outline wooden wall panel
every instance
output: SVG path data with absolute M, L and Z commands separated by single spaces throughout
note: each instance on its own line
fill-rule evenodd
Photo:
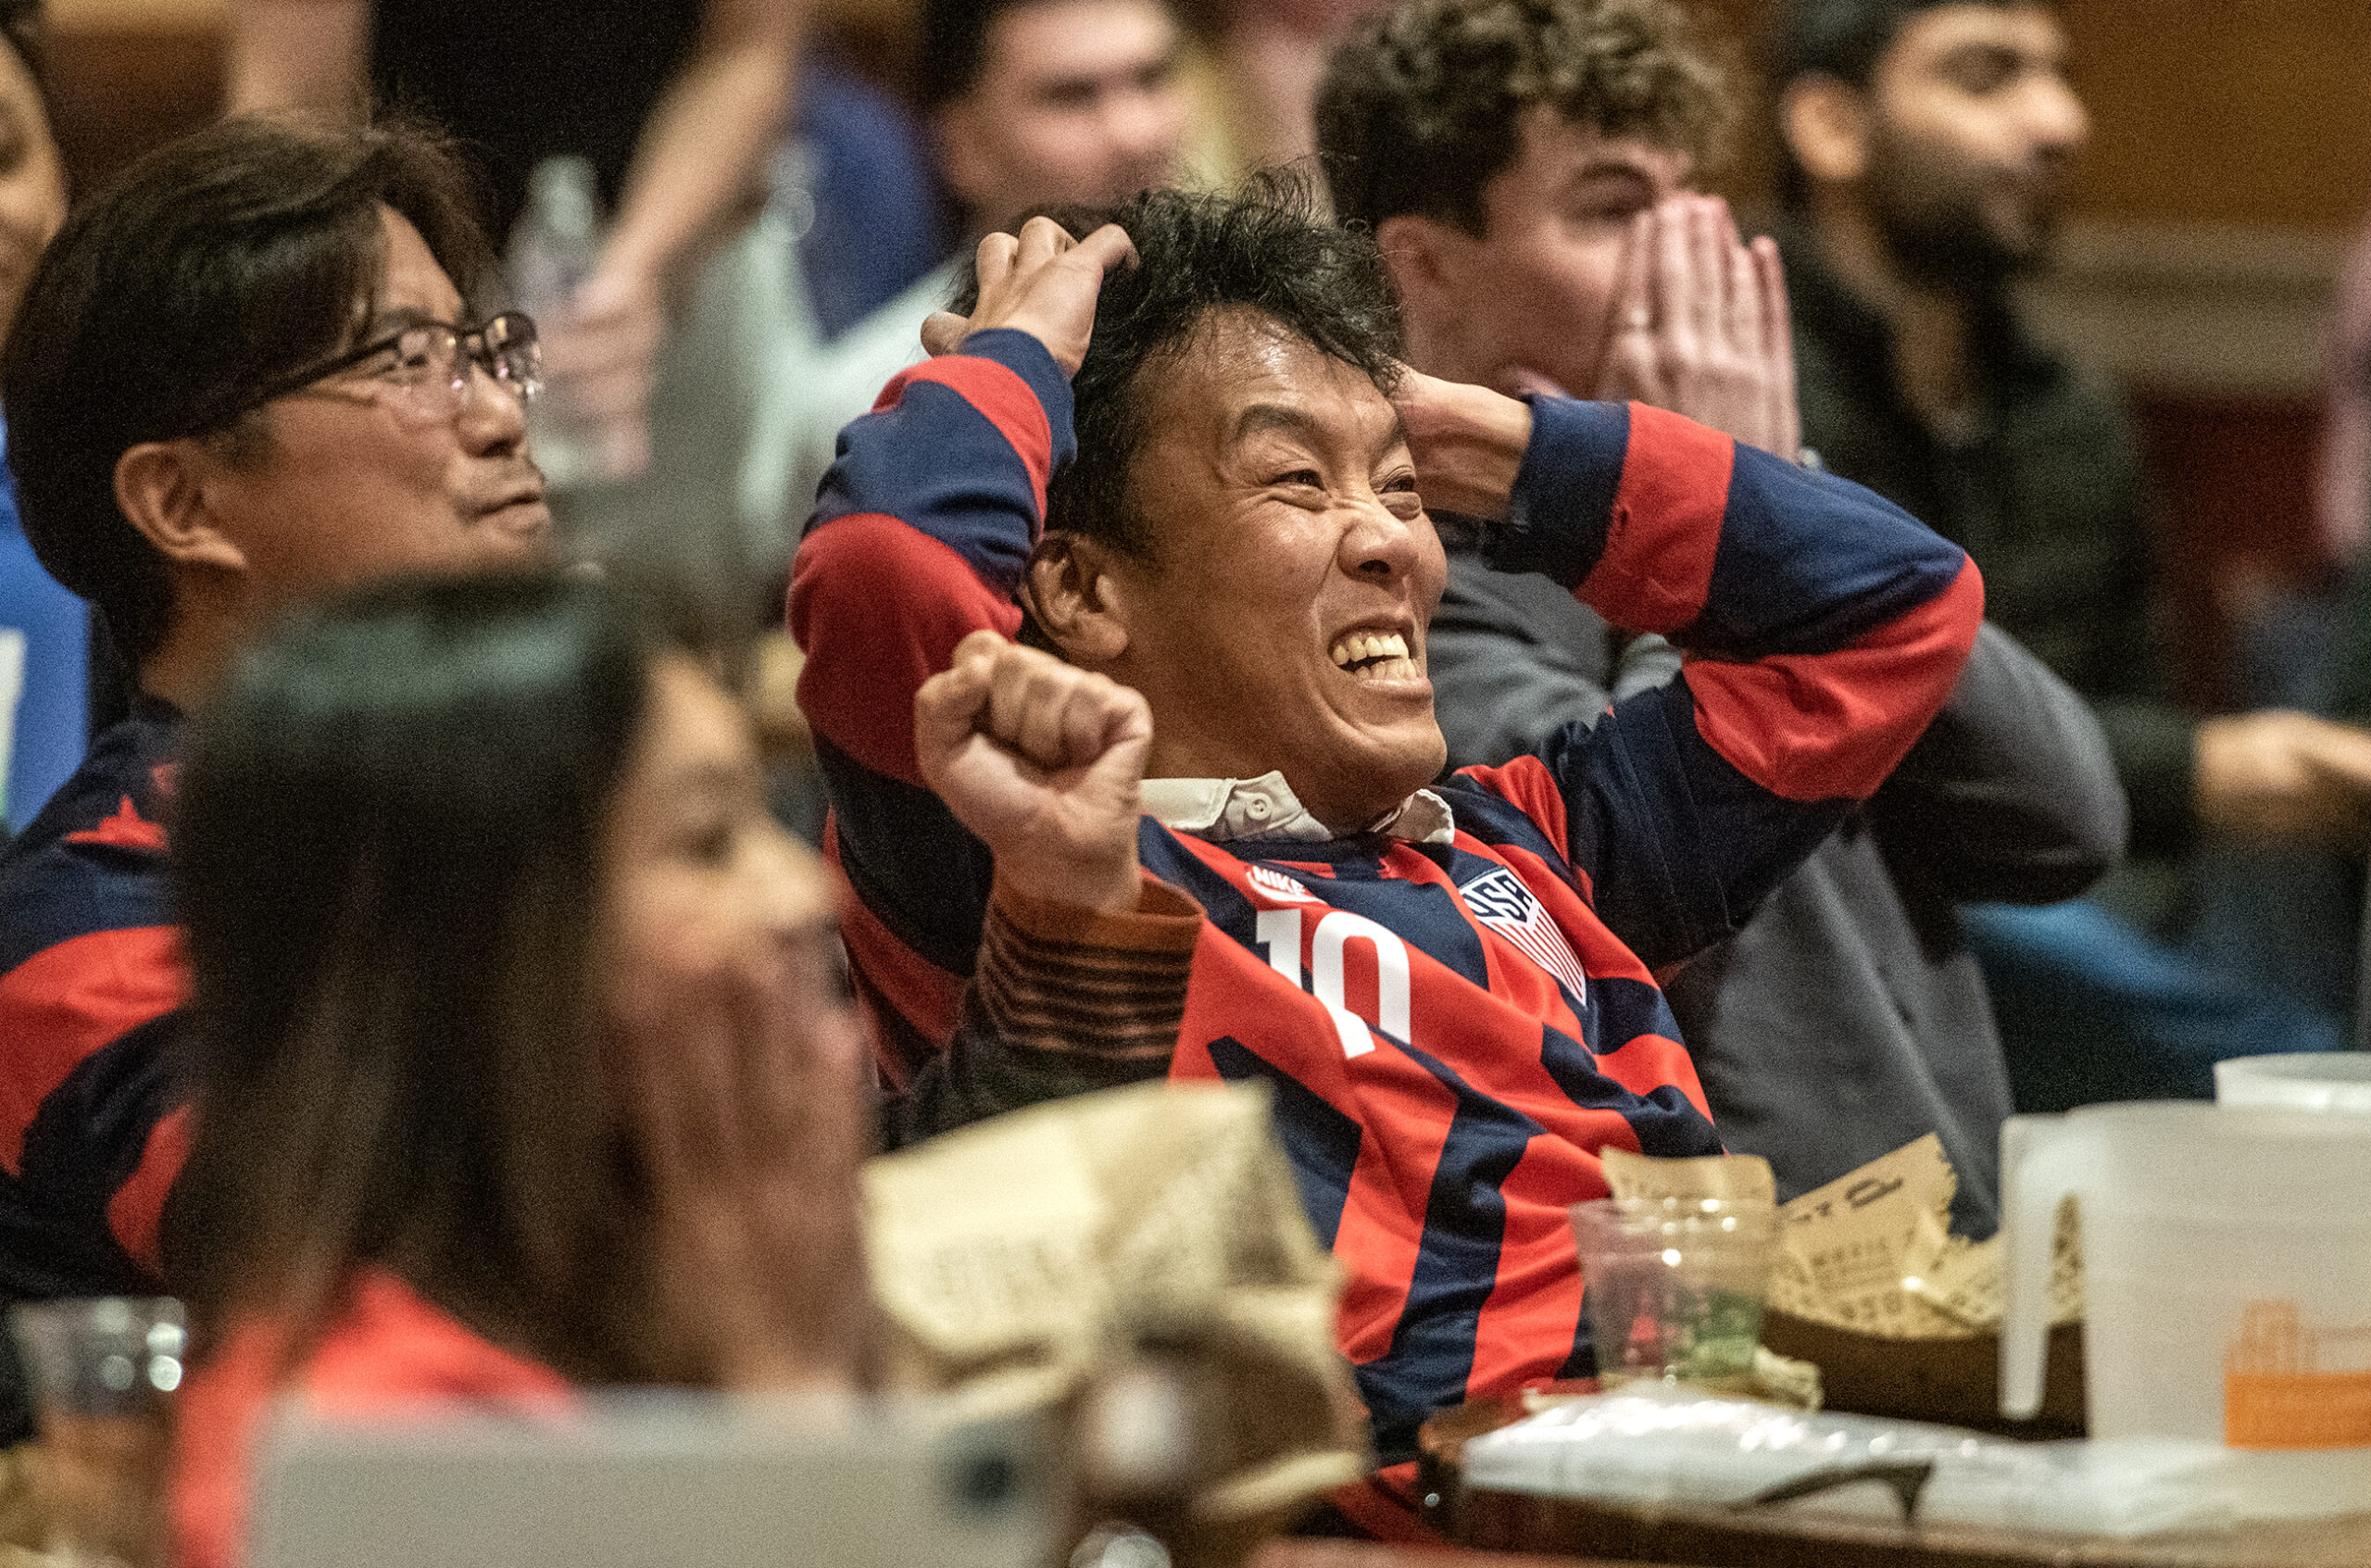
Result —
M 2363 0 L 2065 0 L 2061 8 L 2070 36 L 2074 76 L 2094 117 L 2093 144 L 2081 171 L 2073 217 L 2179 225 L 2223 225 L 2330 232 L 2352 230 L 2371 205 L 2371 5 Z M 1756 58 L 1775 7 L 1771 0 L 1691 0 L 1709 26 Z M 1775 162 L 1765 111 L 1756 111 L 1725 183 L 1747 199 L 1765 195 Z
M 151 28 L 100 28 L 52 31 L 47 75 L 54 124 L 72 189 L 83 192 L 105 181 L 142 153 L 207 123 L 218 112 L 220 99 L 221 42 L 218 30 L 174 25 Z
M 2077 83 L 2094 111 L 2095 134 L 2080 183 L 2078 210 L 2103 219 L 2344 232 L 2357 225 L 2371 199 L 2371 5 L 2362 0 L 2072 0 L 2066 8 Z

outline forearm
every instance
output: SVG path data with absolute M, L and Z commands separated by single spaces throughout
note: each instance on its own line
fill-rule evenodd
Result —
M 965 996 L 960 1024 L 950 1048 L 918 1073 L 904 1094 L 884 1105 L 884 1143 L 893 1148 L 1026 1105 L 1167 1075 L 1183 1014 L 1203 915 L 1186 897 L 1147 874 L 1133 911 L 1109 915 L 1031 898 L 1000 883 L 991 905 L 973 980 Z
M 621 194 L 617 220 L 601 257 L 600 269 L 664 282 L 671 279 L 684 257 L 752 183 L 781 127 L 790 92 L 804 7 L 799 0 L 712 0 L 693 56 L 667 88 L 642 130 Z
M 1045 485 L 1073 449 L 1068 382 L 1041 344 L 1021 332 L 980 333 L 964 353 L 919 365 L 892 383 L 881 409 L 849 425 L 793 567 L 790 627 L 808 657 L 797 695 L 817 735 L 879 774 L 917 784 L 911 700 L 924 680 L 947 667 L 961 638 L 985 627 L 1012 636 L 1022 619 L 1012 596 L 1038 530 Z
M 1043 486 L 1070 443 L 1068 383 L 1036 342 L 1009 332 L 983 344 L 1022 370 L 969 354 L 935 361 L 893 382 L 880 410 L 851 424 L 794 567 L 789 623 L 807 657 L 797 687 L 833 803 L 834 849 L 856 898 L 846 921 L 850 955 L 861 976 L 926 1051 L 943 1046 L 957 1029 L 962 978 L 970 972 L 990 886 L 989 855 L 922 780 L 915 746 L 914 700 L 923 683 L 948 667 L 956 645 L 983 626 L 1010 636 L 1021 621 L 1010 591 L 1035 534 Z
M 235 0 L 228 18 L 225 72 L 226 109 L 232 114 L 291 112 L 340 122 L 359 119 L 367 101 L 365 80 L 370 19 L 369 0 Z
M 1741 926 L 1758 902 L 1881 783 L 1943 701 L 1975 636 L 1981 613 L 1981 583 L 1963 554 L 1865 490 L 1805 471 L 1658 409 L 1537 398 L 1532 435 L 1486 555 L 1500 569 L 1535 571 L 1563 585 L 1617 626 L 1665 635 L 1689 654 L 1678 680 L 1629 696 L 1591 731 L 1570 727 L 1547 738 L 1537 754 L 1476 783 L 1526 801 L 1552 781 L 1570 863 L 1587 880 L 1599 915 L 1651 968 L 1683 960 Z M 1556 806 L 1526 807 L 1553 821 Z
M 1661 410 L 1541 399 L 1534 408 L 1535 432 L 1488 554 L 1499 569 L 1538 571 L 1569 587 L 1614 624 L 1665 635 L 1687 651 L 1696 727 L 1713 748 L 1761 786 L 1789 799 L 1865 798 L 1908 750 L 1948 694 L 1972 646 L 1981 616 L 1982 583 L 1965 555 L 1870 491 L 1800 469 Z
M 2128 823 L 2126 802 L 2102 727 L 2081 698 L 2006 633 L 1988 622 L 1942 710 L 1873 800 L 1871 810 L 1877 833 L 1895 866 L 1939 896 L 1952 899 L 2049 903 L 2081 894 L 2122 854 Z

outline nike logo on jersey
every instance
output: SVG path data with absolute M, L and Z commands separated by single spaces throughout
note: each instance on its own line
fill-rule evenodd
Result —
M 1293 877 L 1265 866 L 1254 864 L 1248 868 L 1248 879 L 1253 886 L 1261 892 L 1278 899 L 1292 902 L 1317 902 L 1315 896 Z
M 1558 981 L 1571 993 L 1577 1005 L 1586 1005 L 1587 992 L 1585 973 L 1566 937 L 1537 898 L 1511 870 L 1498 866 L 1459 887 L 1460 897 L 1476 920 L 1506 938 Z

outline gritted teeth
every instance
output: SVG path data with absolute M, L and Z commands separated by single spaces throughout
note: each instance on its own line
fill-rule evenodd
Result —
M 1352 633 L 1336 641 L 1330 650 L 1330 656 L 1336 666 L 1346 667 L 1374 661 L 1408 661 L 1409 650 L 1405 636 L 1397 633 Z

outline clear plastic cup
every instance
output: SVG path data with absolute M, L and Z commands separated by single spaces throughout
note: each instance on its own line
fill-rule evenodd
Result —
M 102 1298 L 19 1304 L 11 1309 L 11 1323 L 32 1394 L 39 1434 L 36 1474 L 42 1507 L 52 1527 L 51 1556 L 71 1564 L 120 1563 L 141 1568 L 162 1560 L 162 1494 L 170 1435 L 167 1399 L 182 1380 L 186 1337 L 182 1305 L 172 1298 Z
M 1750 1391 L 1768 1277 L 1778 1237 L 1778 1212 L 1769 1201 L 1713 1198 L 1608 1199 L 1573 1205 L 1570 1213 L 1579 1254 L 1600 1384 L 1609 1388 L 1641 1380 L 1684 1383 L 1727 1394 Z

